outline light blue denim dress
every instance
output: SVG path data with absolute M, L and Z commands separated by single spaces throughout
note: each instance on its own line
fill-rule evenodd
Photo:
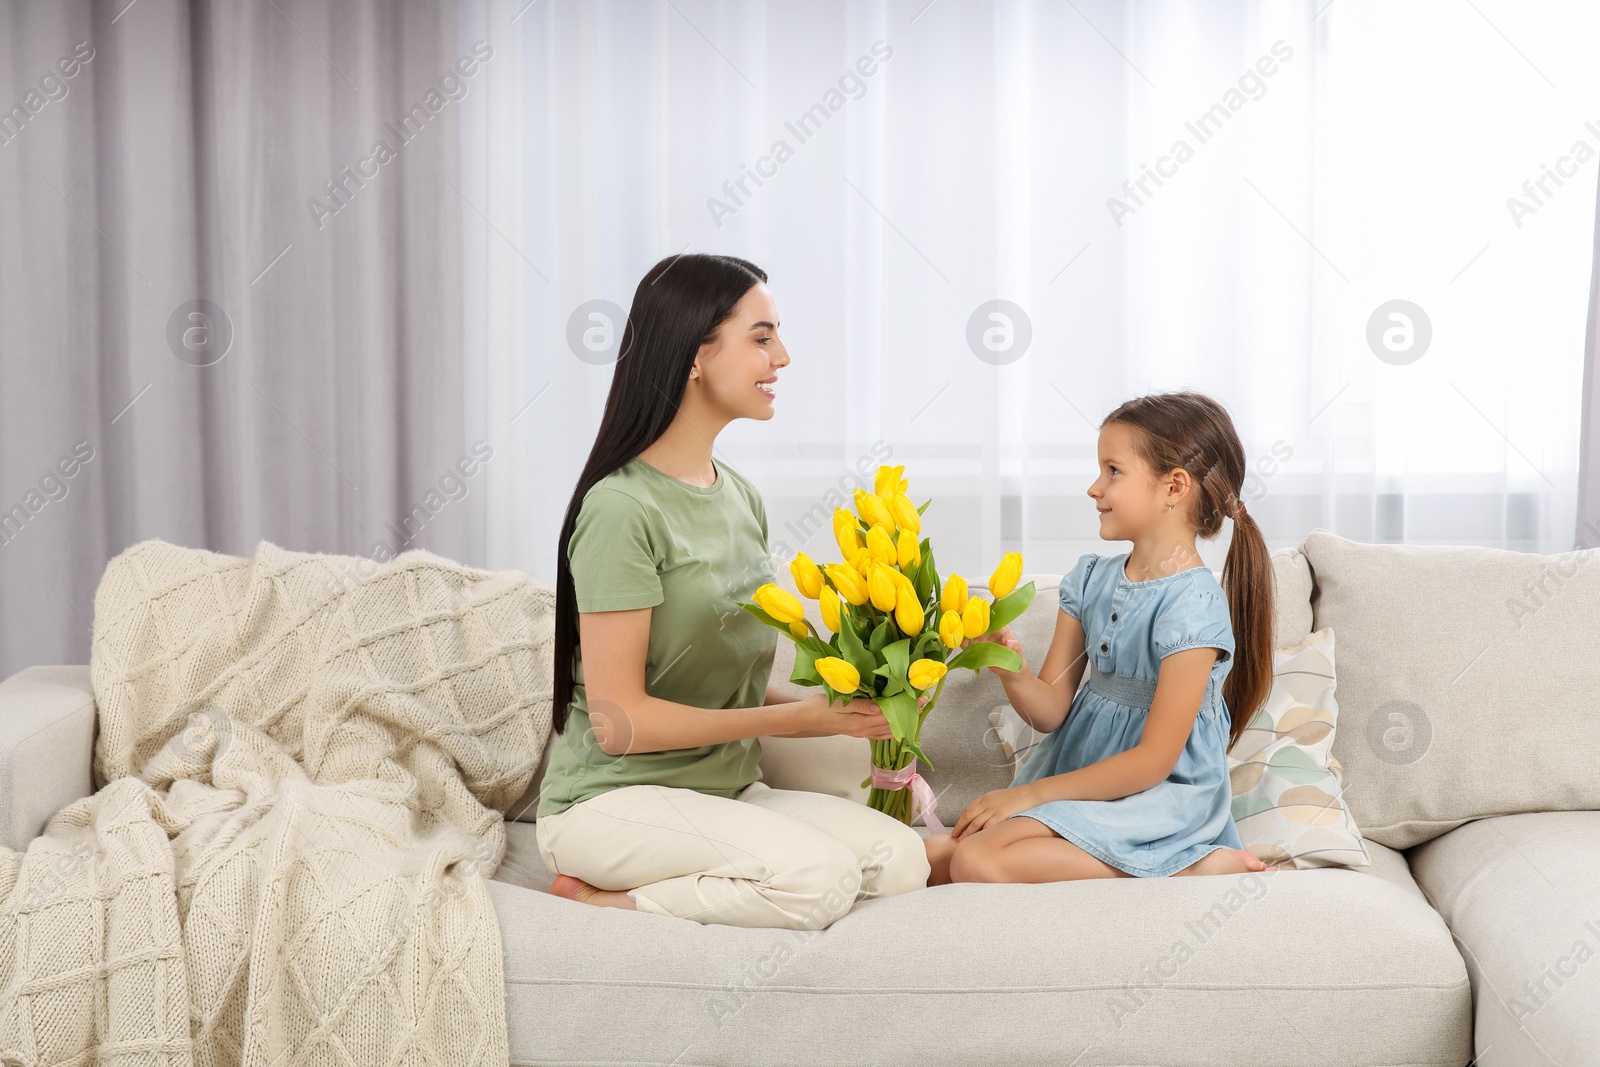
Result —
M 1231 811 L 1231 791 L 1226 758 L 1231 719 L 1221 694 L 1222 682 L 1231 669 L 1234 641 L 1226 596 L 1209 569 L 1202 566 L 1135 583 L 1123 572 L 1128 553 L 1118 556 L 1083 555 L 1059 585 L 1059 605 L 1083 624 L 1090 679 L 1075 697 L 1066 720 L 1026 755 L 1013 786 L 1085 767 L 1133 747 L 1140 739 L 1164 656 L 1193 647 L 1219 648 L 1191 735 L 1168 778 L 1148 789 L 1114 800 L 1055 800 L 1011 816 L 1034 818 L 1108 864 L 1137 877 L 1170 876 L 1219 848 L 1243 848 Z

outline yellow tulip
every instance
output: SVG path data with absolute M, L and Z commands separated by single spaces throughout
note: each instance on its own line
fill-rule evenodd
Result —
M 883 526 L 874 524 L 868 531 L 866 537 L 866 545 L 874 562 L 892 565 L 896 562 L 897 552 L 895 543 Z
M 947 665 L 936 660 L 923 658 L 918 660 L 911 664 L 908 673 L 908 680 L 911 686 L 918 690 L 927 690 L 939 682 L 947 672 Z
M 920 634 L 925 620 L 925 613 L 913 590 L 900 588 L 895 607 L 895 619 L 902 633 L 910 638 Z
M 807 624 L 803 621 L 790 623 L 789 629 L 792 635 L 798 640 L 805 640 L 809 634 L 809 630 Z
M 805 598 L 817 600 L 823 585 L 822 575 L 817 566 L 806 553 L 800 551 L 790 565 L 790 569 L 798 590 Z
M 869 525 L 882 525 L 889 534 L 895 532 L 896 526 L 894 517 L 883 500 L 875 494 L 862 493 L 858 499 L 858 509 L 863 520 Z
M 836 508 L 833 515 L 833 532 L 841 551 L 842 558 L 848 560 L 853 552 L 863 547 L 861 536 L 855 515 L 846 508 Z
M 890 467 L 885 465 L 878 468 L 875 477 L 874 493 L 886 501 L 891 493 L 904 492 L 908 486 L 907 480 L 903 477 L 904 465 Z
M 804 608 L 798 598 L 772 583 L 767 583 L 758 588 L 753 595 L 753 599 L 757 605 L 775 620 L 786 625 L 804 620 Z
M 860 675 L 856 668 L 848 662 L 838 657 L 824 657 L 814 660 L 814 668 L 832 690 L 839 694 L 848 695 L 854 693 L 860 683 Z
M 911 500 L 903 493 L 897 492 L 885 500 L 899 527 L 903 530 L 907 529 L 914 533 L 920 533 L 920 515 Z
M 988 631 L 990 622 L 990 603 L 979 597 L 972 597 L 968 601 L 962 617 L 964 635 L 968 638 L 976 638 Z
M 915 587 L 911 579 L 900 571 L 892 567 L 888 567 L 891 577 L 895 582 L 898 590 L 903 591 L 906 595 L 915 596 Z
M 863 547 L 852 552 L 848 558 L 850 565 L 864 580 L 867 576 L 874 561 L 869 548 Z
M 903 569 L 919 567 L 921 562 L 920 547 L 914 531 L 903 526 L 898 536 L 897 551 L 897 559 L 899 566 Z
M 868 590 L 862 577 L 853 569 L 847 566 L 836 564 L 829 564 L 826 568 L 827 574 L 839 596 L 855 607 L 866 603 L 868 599 Z
M 841 628 L 840 616 L 841 610 L 839 596 L 832 588 L 825 586 L 821 589 L 820 602 L 820 610 L 825 625 L 832 633 L 839 633 Z
M 1023 562 L 1021 553 L 1011 552 L 1005 554 L 990 578 L 989 590 L 997 599 L 1005 596 L 1014 590 L 1021 574 Z
M 941 608 L 946 611 L 953 611 L 957 613 L 964 611 L 968 598 L 968 587 L 964 578 L 957 574 L 950 574 L 945 582 L 940 603 Z
M 954 610 L 947 610 L 942 613 L 939 630 L 942 643 L 950 649 L 959 648 L 965 636 L 964 632 L 962 616 Z
M 897 603 L 899 590 L 892 576 L 892 569 L 881 563 L 873 563 L 867 581 L 868 593 L 874 607 L 881 611 L 887 612 L 895 610 Z

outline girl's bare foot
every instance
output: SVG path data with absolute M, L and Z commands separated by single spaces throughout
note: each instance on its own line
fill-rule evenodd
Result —
M 626 891 L 603 891 L 573 876 L 558 874 L 548 891 L 553 895 L 599 906 L 636 910 L 636 905 Z
M 943 833 L 930 835 L 923 839 L 931 871 L 927 882 L 928 886 L 951 884 L 950 863 L 957 844 L 951 833 L 947 831 Z
M 1198 875 L 1231 874 L 1278 870 L 1277 865 L 1268 865 L 1248 851 L 1233 849 L 1217 849 L 1189 866 L 1177 872 L 1177 875 Z

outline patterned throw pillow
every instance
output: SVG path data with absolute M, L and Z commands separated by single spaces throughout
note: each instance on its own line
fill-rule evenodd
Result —
M 1338 712 L 1335 696 L 1335 633 L 1327 628 L 1312 633 L 1296 645 L 1276 651 L 1273 685 L 1266 703 L 1258 710 L 1228 755 L 1233 797 L 1232 811 L 1244 848 L 1266 862 L 1296 867 L 1363 866 L 1371 863 L 1359 830 L 1344 802 L 1340 766 L 1331 753 Z
M 1343 801 L 1340 765 L 1330 752 L 1337 723 L 1333 630 L 1323 629 L 1276 653 L 1271 693 L 1228 754 L 1235 822 L 1244 848 L 1266 862 L 1295 867 L 1364 866 L 1371 863 L 1362 836 Z M 1009 705 L 1000 705 L 988 715 L 1001 749 L 1017 769 L 1044 736 L 1031 729 Z

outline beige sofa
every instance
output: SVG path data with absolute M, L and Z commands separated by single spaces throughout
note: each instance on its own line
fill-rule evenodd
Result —
M 1320 530 L 1274 558 L 1280 648 L 1328 626 L 1337 630 L 1339 723 L 1333 750 L 1344 770 L 1345 798 L 1364 833 L 1371 865 L 1220 877 L 1014 885 L 955 884 L 862 903 L 825 931 L 752 930 L 596 908 L 549 896 L 531 821 L 536 782 L 508 825 L 509 850 L 491 885 L 503 937 L 513 1064 L 604 1065 L 1114 1064 L 1441 1065 L 1600 1064 L 1600 857 L 1600 572 L 1583 553 L 1544 557 L 1481 549 L 1358 545 Z M 0 684 L 0 825 L 11 848 L 24 847 L 57 809 L 89 792 L 95 709 L 87 666 L 31 667 Z M 948 824 L 979 793 L 1008 785 L 1012 770 L 987 716 L 1005 697 L 993 676 L 958 673 L 924 731 L 940 813 Z M 862 795 L 866 742 L 826 738 L 766 740 L 762 772 L 771 785 Z M 1031 575 L 1041 594 L 1015 628 L 1037 664 L 1054 626 L 1058 575 Z M 781 641 L 774 681 L 787 679 L 792 646 Z

